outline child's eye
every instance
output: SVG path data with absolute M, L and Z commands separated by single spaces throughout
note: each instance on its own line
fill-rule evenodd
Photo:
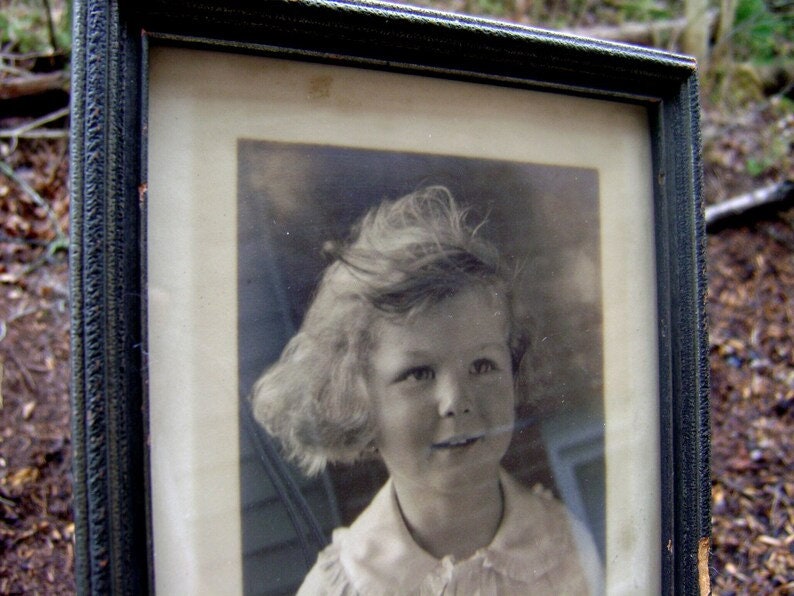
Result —
M 498 368 L 496 364 L 493 360 L 486 358 L 481 358 L 476 360 L 471 364 L 469 373 L 475 375 L 480 375 L 485 374 L 489 372 L 494 371 Z
M 414 381 L 424 381 L 433 379 L 435 376 L 434 370 L 428 366 L 417 366 L 409 369 L 400 374 L 397 381 L 413 380 Z

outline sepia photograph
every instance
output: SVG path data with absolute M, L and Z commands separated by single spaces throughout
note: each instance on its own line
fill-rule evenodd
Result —
M 597 172 L 593 170 L 453 157 L 241 140 L 238 146 L 239 171 L 238 240 L 240 389 L 250 394 L 252 413 L 276 445 L 241 422 L 243 549 L 246 594 L 295 588 L 306 561 L 317 557 L 310 539 L 343 525 L 312 569 L 304 594 L 354 588 L 358 593 L 423 592 L 441 583 L 469 593 L 487 586 L 498 593 L 553 592 L 602 593 L 605 528 L 603 378 Z M 267 518 L 292 506 L 304 516 L 285 534 L 267 534 Z M 285 478 L 290 469 L 271 462 L 284 452 L 300 471 Z M 456 553 L 453 579 L 446 580 L 442 558 Z M 378 555 L 388 540 L 394 540 L 393 551 Z M 292 483 L 297 492 L 278 490 Z M 296 561 L 283 566 L 290 551 Z

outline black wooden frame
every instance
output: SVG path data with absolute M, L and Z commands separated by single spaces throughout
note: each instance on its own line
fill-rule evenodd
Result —
M 646 106 L 651 115 L 656 231 L 662 461 L 661 584 L 665 594 L 698 592 L 698 547 L 710 532 L 708 375 L 701 175 L 696 64 L 689 57 L 403 6 L 371 2 L 271 0 L 75 0 L 74 12 L 71 177 L 72 382 L 77 584 L 80 594 L 138 594 L 152 590 L 151 534 L 148 522 L 146 391 L 145 283 L 144 279 L 146 175 L 146 52 L 149 43 L 282 57 L 631 102 Z

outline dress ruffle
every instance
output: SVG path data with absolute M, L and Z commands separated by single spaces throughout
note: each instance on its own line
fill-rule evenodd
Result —
M 369 506 L 350 527 L 335 530 L 332 544 L 323 551 L 298 592 L 299 596 L 405 595 L 434 596 L 441 594 L 519 595 L 599 594 L 603 592 L 602 567 L 588 533 L 582 524 L 571 519 L 565 507 L 555 500 L 533 494 L 503 472 L 501 479 L 505 500 L 504 518 L 491 544 L 480 549 L 467 559 L 458 561 L 451 555 L 437 560 L 416 544 L 404 524 L 390 480 L 380 491 Z

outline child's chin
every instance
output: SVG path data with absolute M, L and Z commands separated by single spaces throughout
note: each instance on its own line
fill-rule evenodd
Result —
M 461 466 L 453 470 L 448 470 L 439 475 L 438 480 L 442 483 L 451 488 L 475 488 L 479 485 L 489 485 L 499 477 L 499 462 L 487 461 L 488 462 L 479 461 L 472 465 Z

